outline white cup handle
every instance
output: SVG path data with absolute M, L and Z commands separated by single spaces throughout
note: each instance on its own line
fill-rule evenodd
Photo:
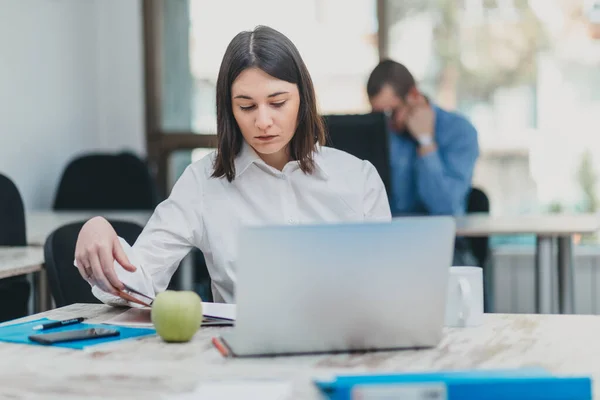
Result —
M 460 297 L 460 301 L 461 305 L 458 315 L 460 325 L 464 327 L 471 314 L 472 294 L 471 286 L 468 280 L 464 278 L 459 278 L 458 281 Z

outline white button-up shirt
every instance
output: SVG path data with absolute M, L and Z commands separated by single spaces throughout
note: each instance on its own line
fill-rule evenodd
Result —
M 231 183 L 225 178 L 212 178 L 215 152 L 189 165 L 174 186 L 168 199 L 159 204 L 135 244 L 127 250 L 131 261 L 138 269 L 133 273 L 127 272 L 115 261 L 118 276 L 126 283 L 151 296 L 166 289 L 182 258 L 195 246 L 203 252 L 211 278 L 214 301 L 233 303 L 236 278 L 238 231 L 242 225 L 328 223 L 358 221 L 390 221 L 391 215 L 387 195 L 382 180 L 372 164 L 336 149 L 321 147 L 314 153 L 315 167 L 313 174 L 305 174 L 296 161 L 290 162 L 280 171 L 267 165 L 250 146 L 245 143 L 235 161 L 236 177 Z M 123 300 L 108 294 L 94 286 L 93 293 L 104 303 L 123 304 Z

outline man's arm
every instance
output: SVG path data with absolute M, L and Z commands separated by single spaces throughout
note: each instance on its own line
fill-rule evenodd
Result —
M 416 168 L 417 178 L 417 186 L 420 197 L 430 214 L 435 215 L 456 215 L 461 213 L 471 186 L 474 167 L 479 154 L 477 135 L 475 128 L 466 120 L 461 120 L 442 133 L 450 140 L 440 149 L 436 143 L 420 149 Z

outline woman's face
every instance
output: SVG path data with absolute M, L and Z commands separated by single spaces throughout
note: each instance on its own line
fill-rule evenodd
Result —
M 280 160 L 284 158 L 286 162 L 290 159 L 287 150 L 288 144 L 294 135 L 297 125 L 300 99 L 297 85 L 273 77 L 258 68 L 251 68 L 243 71 L 235 80 L 232 85 L 232 102 L 233 114 L 245 140 L 259 155 L 266 163 L 271 164 L 268 160 Z

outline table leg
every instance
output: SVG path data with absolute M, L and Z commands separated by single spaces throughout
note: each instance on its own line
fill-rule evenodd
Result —
M 37 294 L 36 278 L 37 272 L 27 274 L 27 279 L 30 285 L 31 289 L 31 295 L 29 296 L 28 303 L 28 315 L 35 314 L 37 308 L 36 303 L 38 295 Z
M 535 269 L 535 274 L 536 312 L 544 314 L 552 313 L 553 290 L 552 289 L 552 269 L 553 247 L 553 239 L 550 237 L 542 236 L 538 236 L 536 246 Z
M 558 240 L 558 289 L 559 311 L 562 314 L 571 314 L 574 312 L 573 267 L 573 255 L 572 236 L 561 236 Z
M 52 300 L 48 284 L 47 275 L 46 269 L 42 268 L 41 270 L 34 274 L 34 289 L 35 297 L 34 308 L 34 312 L 37 313 L 49 310 L 52 303 Z

